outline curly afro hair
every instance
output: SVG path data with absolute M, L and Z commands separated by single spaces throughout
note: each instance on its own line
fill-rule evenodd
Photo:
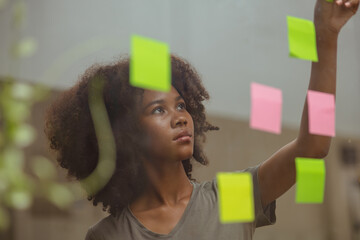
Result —
M 129 57 L 123 57 L 115 63 L 106 65 L 100 65 L 96 64 L 87 69 L 74 86 L 62 92 L 52 103 L 46 111 L 44 131 L 49 141 L 50 149 L 55 150 L 58 164 L 67 170 L 68 176 L 80 180 L 90 175 L 97 165 L 99 154 L 98 144 L 90 111 L 88 98 L 91 81 L 99 76 L 104 79 L 103 96 L 108 116 L 114 136 L 116 148 L 116 168 L 109 182 L 98 192 L 87 197 L 95 206 L 99 203 L 103 203 L 103 210 L 115 215 L 119 213 L 141 193 L 145 174 L 144 169 L 139 159 L 141 154 L 139 142 L 141 137 L 141 128 L 134 110 L 143 94 L 143 89 L 134 87 L 129 84 Z M 202 144 L 205 140 L 205 132 L 219 129 L 206 121 L 205 108 L 202 102 L 209 99 L 209 94 L 205 89 L 197 72 L 187 61 L 171 54 L 172 84 L 183 98 L 187 106 L 187 110 L 193 118 L 194 124 L 194 147 L 193 158 L 182 161 L 185 172 L 190 180 L 196 180 L 191 177 L 192 167 L 192 161 L 196 161 L 203 165 L 208 165 L 208 160 L 203 151 Z

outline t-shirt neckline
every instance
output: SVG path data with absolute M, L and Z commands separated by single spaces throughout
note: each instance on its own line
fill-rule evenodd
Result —
M 180 219 L 173 229 L 168 234 L 164 234 L 156 233 L 146 228 L 135 216 L 132 212 L 128 205 L 126 209 L 127 215 L 131 218 L 133 223 L 142 231 L 154 237 L 162 237 L 160 238 L 172 237 L 178 230 L 183 224 L 194 200 L 197 192 L 197 184 L 192 181 L 189 182 L 193 185 L 193 189 L 191 194 L 190 199 Z

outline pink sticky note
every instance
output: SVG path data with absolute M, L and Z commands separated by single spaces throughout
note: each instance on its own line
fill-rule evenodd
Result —
M 308 106 L 309 130 L 310 133 L 313 134 L 328 136 L 335 136 L 335 98 L 333 94 L 326 93 L 310 90 L 308 90 L 307 98 Z
M 279 134 L 281 133 L 281 127 L 282 105 L 282 93 L 280 89 L 275 88 L 260 84 L 256 83 L 251 83 L 251 107 L 250 126 L 251 128 L 274 133 Z

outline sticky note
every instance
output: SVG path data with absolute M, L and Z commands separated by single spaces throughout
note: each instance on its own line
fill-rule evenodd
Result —
M 296 170 L 296 203 L 322 203 L 324 198 L 325 178 L 325 165 L 324 160 L 320 159 L 304 158 L 295 158 Z
M 274 133 L 279 134 L 281 133 L 282 102 L 282 93 L 280 89 L 275 88 L 260 84 L 256 83 L 251 83 L 251 107 L 250 126 L 251 128 Z
M 331 2 L 332 4 L 333 0 L 326 0 L 327 2 Z
M 131 47 L 130 70 L 130 84 L 136 87 L 153 90 L 166 92 L 170 91 L 171 87 L 171 59 L 168 46 L 166 43 L 162 42 L 136 35 L 133 35 L 131 39 Z
M 291 57 L 298 58 L 305 60 L 309 60 L 314 62 L 318 62 L 318 58 L 316 42 L 316 36 L 314 23 L 312 21 L 294 17 L 290 16 L 287 16 L 288 32 L 289 54 Z
M 308 108 L 309 132 L 312 134 L 328 136 L 335 136 L 335 96 L 332 94 L 326 93 L 310 90 L 308 90 L 307 98 Z
M 219 199 L 219 215 L 221 223 L 248 222 L 254 221 L 254 209 L 253 188 L 252 175 L 247 172 L 234 172 L 230 173 L 218 172 L 217 175 L 217 180 Z

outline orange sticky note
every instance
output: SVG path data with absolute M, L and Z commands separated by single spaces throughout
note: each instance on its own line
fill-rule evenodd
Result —
M 328 136 L 335 136 L 335 96 L 332 94 L 326 93 L 310 90 L 308 90 L 307 98 L 308 108 L 309 128 L 309 132 L 312 134 Z
M 279 134 L 281 133 L 282 102 L 282 93 L 280 89 L 275 88 L 260 84 L 256 83 L 251 83 L 251 107 L 250 126 L 251 128 L 274 133 Z

